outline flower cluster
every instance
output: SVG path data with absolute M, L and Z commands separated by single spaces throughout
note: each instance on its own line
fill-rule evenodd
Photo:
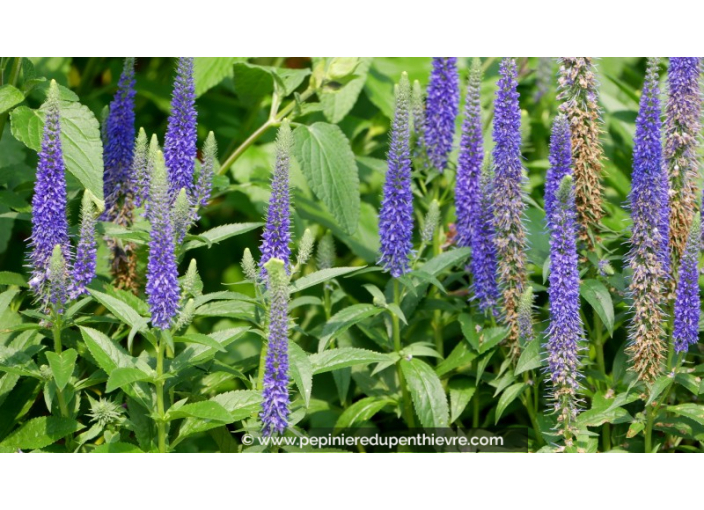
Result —
M 435 57 L 432 64 L 433 68 L 427 90 L 425 115 L 424 142 L 430 164 L 441 173 L 445 170 L 452 147 L 455 128 L 455 120 L 458 114 L 459 104 L 459 78 L 456 63 L 456 57 Z
M 698 265 L 701 242 L 701 219 L 694 217 L 684 253 L 681 258 L 675 306 L 673 336 L 675 351 L 679 353 L 687 351 L 688 347 L 697 343 L 698 339 L 701 302 L 699 291 L 699 278 Z

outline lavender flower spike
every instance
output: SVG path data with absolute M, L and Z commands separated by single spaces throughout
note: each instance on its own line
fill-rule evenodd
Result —
M 262 256 L 259 264 L 263 267 L 271 258 L 277 258 L 283 261 L 288 272 L 290 265 L 290 243 L 291 239 L 290 226 L 290 200 L 289 179 L 290 155 L 293 142 L 292 133 L 288 121 L 284 121 L 279 130 L 276 145 L 276 162 L 271 185 L 271 195 L 268 206 L 266 223 L 260 248 Z
M 289 294 L 288 287 L 289 279 L 284 261 L 277 258 L 272 258 L 264 265 L 268 275 L 268 286 L 270 294 L 270 300 L 268 330 L 268 341 L 263 382 L 262 407 L 260 418 L 262 422 L 262 432 L 264 436 L 269 436 L 275 433 L 283 434 L 288 424 L 289 408 L 290 399 L 288 389 L 289 378 L 288 369 L 288 310 Z
M 60 118 L 59 93 L 57 84 L 52 79 L 44 109 L 46 113 L 41 149 L 38 155 L 38 163 L 32 203 L 32 228 L 29 259 L 32 275 L 30 286 L 37 297 L 46 306 L 48 302 L 47 274 L 49 270 L 50 260 L 55 246 L 60 245 L 65 258 L 70 259 L 70 248 L 66 210 L 66 189 L 65 170 L 60 133 Z
M 568 175 L 563 178 L 555 197 L 553 216 L 548 223 L 550 231 L 550 273 L 549 280 L 550 324 L 547 331 L 548 340 L 546 346 L 549 378 L 551 385 L 550 396 L 557 414 L 558 427 L 567 440 L 574 434 L 573 423 L 579 411 L 578 404 L 579 379 L 581 378 L 579 362 L 583 332 L 580 315 L 579 272 L 578 268 L 576 211 L 572 176 Z
M 701 129 L 702 98 L 700 88 L 701 57 L 670 57 L 668 75 L 669 94 L 666 109 L 665 140 L 664 155 L 668 171 L 672 194 L 670 217 L 670 236 L 672 251 L 677 261 L 683 253 L 696 208 L 697 183 L 699 171 L 697 154 Z
M 389 150 L 387 158 L 388 168 L 383 189 L 383 197 L 379 215 L 380 255 L 379 264 L 394 277 L 398 277 L 408 272 L 412 250 L 413 214 L 413 198 L 411 186 L 410 134 L 409 127 L 410 84 L 407 76 L 404 72 L 395 90 L 395 114 L 391 130 Z
M 632 184 L 629 200 L 633 225 L 628 261 L 633 273 L 630 282 L 629 291 L 633 301 L 633 315 L 629 330 L 630 344 L 627 349 L 638 379 L 649 382 L 654 380 L 660 375 L 666 350 L 663 327 L 664 315 L 661 307 L 665 288 L 665 273 L 663 265 L 663 239 L 659 232 L 663 217 L 662 171 L 660 130 L 661 120 L 658 85 L 657 62 L 650 60 L 640 103 L 640 109 L 636 122 L 636 133 L 634 141 Z
M 104 166 L 104 180 L 105 211 L 102 217 L 107 221 L 114 221 L 120 212 L 120 199 L 132 193 L 132 180 L 131 173 L 135 140 L 134 83 L 134 57 L 125 59 L 123 71 L 118 82 L 118 87 L 114 99 L 110 104 L 108 116 L 105 122 L 105 144 L 103 156 Z
M 434 57 L 432 63 L 433 67 L 427 91 L 424 137 L 427 154 L 431 165 L 442 173 L 447 165 L 449 155 L 451 151 L 455 129 L 455 120 L 457 116 L 459 107 L 459 76 L 457 70 L 455 57 Z
M 153 326 L 163 330 L 169 328 L 178 310 L 179 298 L 179 290 L 177 266 L 175 251 L 174 233 L 171 218 L 168 178 L 163 153 L 158 151 L 155 158 L 153 171 L 151 177 L 149 219 L 151 224 L 146 291 L 151 312 L 151 321 Z
M 134 197 L 134 205 L 138 207 L 142 206 L 147 199 L 148 191 L 148 154 L 149 148 L 147 136 L 144 128 L 140 128 L 135 143 L 133 157 L 133 162 L 131 171 L 132 183 L 132 189 Z
M 211 131 L 206 139 L 203 148 L 203 158 L 195 189 L 195 207 L 207 205 L 212 191 L 212 183 L 215 172 L 216 165 L 218 164 L 217 157 L 217 144 L 215 140 L 214 133 Z
M 455 202 L 457 218 L 457 246 L 468 247 L 476 236 L 480 227 L 480 184 L 484 155 L 480 98 L 482 74 L 480 61 L 475 58 L 472 65 L 468 85 L 465 106 L 465 116 L 462 127 L 455 192 Z
M 196 149 L 197 128 L 195 102 L 195 90 L 193 72 L 193 57 L 179 57 L 171 104 L 171 114 L 169 118 L 164 147 L 164 154 L 169 176 L 171 195 L 173 200 L 181 188 L 186 188 L 190 196 L 193 192 Z
M 546 216 L 546 221 L 549 228 L 555 210 L 556 196 L 557 191 L 564 176 L 572 174 L 571 135 L 569 122 L 567 118 L 564 114 L 560 114 L 556 118 L 553 124 L 550 146 L 550 153 L 549 155 L 550 167 L 547 172 L 546 179 L 544 200 Z
M 693 221 L 686 247 L 682 257 L 679 272 L 679 278 L 675 303 L 673 336 L 675 351 L 679 353 L 687 351 L 688 347 L 697 343 L 699 326 L 701 300 L 699 295 L 698 272 L 698 262 L 700 253 L 701 221 L 696 216 Z
M 80 236 L 76 251 L 75 259 L 71 274 L 72 276 L 69 288 L 70 299 L 74 299 L 81 295 L 87 293 L 86 287 L 94 278 L 96 274 L 96 265 L 97 247 L 95 230 L 97 219 L 94 203 L 95 198 L 91 192 L 86 190 L 82 198 L 81 215 Z
M 522 220 L 525 206 L 522 187 L 524 179 L 521 158 L 520 113 L 516 63 L 512 58 L 504 58 L 500 66 L 495 103 L 495 115 L 493 131 L 494 144 L 493 157 L 495 172 L 493 195 L 495 242 L 498 265 L 498 276 L 502 293 L 505 316 L 505 322 L 510 328 L 508 342 L 513 357 L 518 356 L 518 341 L 517 306 L 527 280 L 526 263 L 526 236 Z
M 472 256 L 470 262 L 470 272 L 472 276 L 472 291 L 473 299 L 477 301 L 480 310 L 485 313 L 490 311 L 495 312 L 494 308 L 499 300 L 499 291 L 497 279 L 497 264 L 496 247 L 494 243 L 494 235 L 493 174 L 490 164 L 485 164 L 480 181 L 479 200 L 478 223 L 471 240 Z

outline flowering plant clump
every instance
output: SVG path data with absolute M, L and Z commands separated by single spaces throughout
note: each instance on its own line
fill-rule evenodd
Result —
M 473 434 L 502 439 L 478 450 L 502 452 L 687 452 L 704 451 L 701 320 L 701 61 L 700 57 L 642 58 L 311 57 L 45 58 L 0 57 L 0 452 L 314 452 L 324 437 L 333 451 L 427 451 L 427 443 L 391 447 L 359 438 L 416 438 L 419 433 L 450 438 Z M 477 451 L 446 440 L 433 451 Z

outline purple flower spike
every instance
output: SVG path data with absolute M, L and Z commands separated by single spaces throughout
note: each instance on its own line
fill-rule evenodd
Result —
M 396 97 L 395 114 L 391 130 L 389 150 L 387 158 L 388 168 L 383 189 L 383 197 L 379 217 L 380 253 L 379 264 L 394 277 L 398 277 L 408 272 L 412 250 L 413 214 L 413 199 L 411 184 L 410 134 L 409 125 L 410 85 L 407 75 L 403 73 L 395 92 Z
M 701 224 L 700 219 L 695 217 L 690 232 L 679 270 L 679 278 L 675 303 L 673 336 L 675 351 L 679 353 L 686 352 L 688 348 L 698 342 L 698 338 L 701 300 L 700 302 L 698 276 L 698 263 L 700 252 Z
M 171 114 L 169 118 L 164 147 L 164 155 L 169 174 L 170 187 L 172 200 L 175 198 L 180 189 L 185 188 L 192 195 L 194 184 L 194 173 L 196 153 L 197 125 L 197 113 L 195 107 L 195 90 L 193 72 L 193 57 L 179 57 L 171 104 Z
M 49 300 L 47 279 L 51 257 L 55 246 L 59 245 L 66 260 L 71 257 L 66 210 L 66 189 L 65 170 L 60 133 L 60 116 L 59 93 L 57 83 L 52 80 L 44 108 L 46 114 L 41 149 L 38 155 L 38 163 L 32 203 L 32 231 L 30 243 L 31 250 L 29 257 L 32 275 L 30 286 L 37 298 L 46 306 Z
M 277 258 L 272 258 L 264 265 L 268 275 L 268 286 L 270 294 L 268 341 L 263 382 L 262 407 L 260 418 L 262 422 L 262 434 L 267 437 L 275 433 L 283 434 L 288 424 L 289 408 L 290 399 L 288 389 L 289 378 L 288 369 L 288 312 L 289 294 L 288 287 L 289 279 L 284 261 Z
M 279 129 L 276 147 L 276 162 L 271 185 L 271 195 L 267 210 L 267 218 L 260 248 L 262 256 L 259 264 L 263 267 L 271 258 L 282 259 L 288 272 L 290 265 L 291 242 L 290 225 L 291 220 L 289 180 L 290 156 L 293 140 L 289 123 L 285 120 Z
M 551 383 L 549 398 L 553 403 L 558 422 L 558 427 L 567 440 L 575 433 L 573 423 L 579 411 L 578 404 L 579 379 L 581 378 L 579 362 L 583 332 L 580 315 L 579 272 L 578 267 L 576 211 L 572 175 L 566 175 L 555 192 L 552 217 L 548 222 L 550 233 L 550 273 L 549 280 L 550 324 L 547 331 L 548 340 L 546 346 L 549 378 Z
M 663 253 L 667 248 L 666 239 L 662 236 L 663 206 L 663 174 L 661 138 L 660 134 L 661 118 L 658 83 L 657 60 L 651 59 L 648 65 L 648 70 L 640 102 L 640 108 L 636 123 L 636 133 L 634 141 L 632 184 L 629 200 L 633 225 L 628 262 L 633 272 L 629 289 L 633 302 L 632 308 L 634 312 L 629 330 L 630 345 L 626 348 L 639 379 L 650 383 L 660 375 L 666 351 L 663 326 L 665 322 L 662 305 L 666 274 L 663 265 Z
M 119 214 L 120 204 L 120 199 L 132 193 L 132 168 L 135 138 L 135 123 L 134 100 L 135 95 L 134 64 L 134 58 L 126 58 L 123 71 L 118 82 L 118 87 L 114 98 L 110 105 L 108 116 L 105 122 L 105 130 L 104 137 L 105 145 L 103 154 L 104 168 L 104 179 L 105 211 L 102 218 L 106 221 L 114 221 Z
M 180 295 L 179 289 L 173 225 L 171 219 L 170 197 L 168 179 L 163 154 L 159 150 L 155 158 L 153 172 L 150 179 L 149 212 L 149 220 L 151 224 L 146 291 L 151 312 L 151 321 L 153 326 L 163 330 L 169 328 L 178 310 L 179 299 Z
M 452 147 L 455 128 L 455 120 L 458 114 L 459 104 L 459 76 L 457 70 L 455 57 L 434 57 L 432 63 L 433 67 L 427 91 L 424 134 L 428 157 L 431 165 L 441 173 L 445 170 Z
M 527 280 L 526 263 L 526 236 L 522 221 L 525 205 L 523 199 L 522 185 L 524 180 L 521 159 L 521 144 L 519 95 L 517 91 L 517 71 L 515 61 L 511 58 L 503 58 L 500 67 L 500 78 L 497 84 L 493 133 L 495 144 L 493 155 L 495 172 L 493 195 L 495 242 L 498 265 L 497 272 L 502 293 L 505 316 L 505 322 L 510 328 L 508 342 L 513 357 L 518 356 L 518 335 L 517 308 Z
M 81 216 L 80 236 L 76 251 L 69 291 L 70 298 L 74 299 L 82 295 L 87 293 L 86 287 L 94 278 L 96 274 L 96 266 L 97 246 L 95 232 L 97 217 L 94 205 L 94 197 L 90 191 L 85 191 L 82 199 Z
M 550 163 L 546 178 L 544 202 L 545 205 L 546 221 L 549 227 L 554 214 L 557 191 L 564 176 L 572 174 L 571 137 L 569 122 L 567 118 L 564 114 L 559 114 L 554 121 L 551 138 L 549 159 Z
M 499 289 L 497 279 L 497 262 L 496 247 L 494 242 L 493 174 L 489 165 L 485 165 L 481 178 L 479 194 L 479 208 L 476 229 L 471 240 L 472 256 L 470 262 L 470 272 L 472 276 L 472 299 L 477 301 L 480 309 L 483 313 L 494 312 L 499 299 Z

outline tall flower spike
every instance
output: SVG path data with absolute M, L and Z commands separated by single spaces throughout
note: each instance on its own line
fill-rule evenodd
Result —
M 440 223 L 440 218 L 441 214 L 439 202 L 435 199 L 433 199 L 429 207 L 425 217 L 421 234 L 421 241 L 426 245 L 432 244 L 436 229 Z
M 334 240 L 331 232 L 328 231 L 319 242 L 316 257 L 316 264 L 318 270 L 326 269 L 334 267 L 336 255 Z
M 388 169 L 386 173 L 379 219 L 380 253 L 379 264 L 394 277 L 398 277 L 408 272 L 412 250 L 413 214 L 413 198 L 411 184 L 410 136 L 409 123 L 410 84 L 407 76 L 404 72 L 395 90 L 395 112 L 391 130 L 389 149 L 387 160 Z
M 668 80 L 669 92 L 666 109 L 665 140 L 664 153 L 672 194 L 670 214 L 670 236 L 672 251 L 676 262 L 682 256 L 695 212 L 697 198 L 698 164 L 697 156 L 701 126 L 702 100 L 700 85 L 701 57 L 671 57 L 669 61 Z
M 109 111 L 105 124 L 105 145 L 103 154 L 104 168 L 104 183 L 105 211 L 102 217 L 107 221 L 114 221 L 120 214 L 122 205 L 119 201 L 131 194 L 132 182 L 131 170 L 132 170 L 135 139 L 135 120 L 134 103 L 135 91 L 134 68 L 135 62 L 134 57 L 125 58 L 123 70 L 118 82 L 117 91 L 113 100 L 110 104 Z
M 170 327 L 178 309 L 179 299 L 179 290 L 177 266 L 175 253 L 174 234 L 171 218 L 168 178 L 163 154 L 159 151 L 156 155 L 152 174 L 150 179 L 149 220 L 151 224 L 147 273 L 146 291 L 151 312 L 151 321 L 153 326 L 162 330 Z
M 553 403 L 557 415 L 558 427 L 566 439 L 574 434 L 573 423 L 578 414 L 580 369 L 580 355 L 583 332 L 580 316 L 580 304 L 578 258 L 576 240 L 577 228 L 572 176 L 568 175 L 563 178 L 556 195 L 554 213 L 548 225 L 550 230 L 550 265 L 549 288 L 550 323 L 548 327 L 546 348 L 548 365 L 547 369 L 551 385 L 549 396 Z
M 662 262 L 663 240 L 661 235 L 653 235 L 661 228 L 662 216 L 662 151 L 660 135 L 661 119 L 658 84 L 657 63 L 650 60 L 640 103 L 640 108 L 636 123 L 636 132 L 634 142 L 632 183 L 629 199 L 632 221 L 632 232 L 628 261 L 633 273 L 630 282 L 629 291 L 633 301 L 633 315 L 629 329 L 630 345 L 626 348 L 639 380 L 652 381 L 661 373 L 666 348 L 663 329 L 664 315 L 661 307 L 665 288 L 665 274 Z
M 679 353 L 687 351 L 688 347 L 697 343 L 698 337 L 701 303 L 698 279 L 698 265 L 701 242 L 701 222 L 699 218 L 695 217 L 692 224 L 684 253 L 681 258 L 674 313 L 674 324 L 673 335 L 675 351 Z
M 144 176 L 144 179 L 141 185 L 141 189 L 144 191 L 143 201 L 145 209 L 145 217 L 149 220 L 150 208 L 150 202 L 149 198 L 150 190 L 150 181 L 154 171 L 154 168 L 158 153 L 160 152 L 160 148 L 157 135 L 153 133 L 148 147 L 146 165 Z
M 192 219 L 192 209 L 187 194 L 186 189 L 182 188 L 179 192 L 174 203 L 171 216 L 176 244 L 180 244 L 183 240 L 191 225 Z
M 452 147 L 455 128 L 455 120 L 457 116 L 459 107 L 459 78 L 455 57 L 434 57 L 432 63 L 433 67 L 427 91 L 424 134 L 427 153 L 431 165 L 441 173 L 445 170 Z
M 534 338 L 533 319 L 533 291 L 532 286 L 527 286 L 521 297 L 518 307 L 518 317 L 519 339 L 522 346 L 524 346 L 531 342 Z
M 419 81 L 415 80 L 412 87 L 411 102 L 412 118 L 413 130 L 415 141 L 413 152 L 414 157 L 423 158 L 427 158 L 425 149 L 424 134 L 426 120 L 425 115 L 425 99 L 423 91 Z
M 146 201 L 148 192 L 148 154 L 149 148 L 147 136 L 144 128 L 140 128 L 135 142 L 133 160 L 131 172 L 132 180 L 132 188 L 134 196 L 134 202 L 135 206 L 140 207 Z
M 511 58 L 504 58 L 500 66 L 500 78 L 497 84 L 497 90 L 494 108 L 495 112 L 493 135 L 495 146 L 493 152 L 495 173 L 493 195 L 495 242 L 498 265 L 498 275 L 503 298 L 505 321 L 510 328 L 508 342 L 513 357 L 518 356 L 518 341 L 517 306 L 527 281 L 526 262 L 526 237 L 522 221 L 525 207 L 522 187 L 524 179 L 521 161 L 521 144 L 519 95 L 517 91 L 517 71 L 515 61 Z
M 164 147 L 164 155 L 169 174 L 169 179 L 172 199 L 173 199 L 181 188 L 185 188 L 191 197 L 194 186 L 194 173 L 196 153 L 197 123 L 196 119 L 197 115 L 195 107 L 195 90 L 193 72 L 193 57 L 179 57 L 176 76 L 174 83 L 171 106 L 171 114 L 169 118 Z
M 480 183 L 479 196 L 478 226 L 471 240 L 472 256 L 470 260 L 470 272 L 472 276 L 472 299 L 476 300 L 481 311 L 485 313 L 494 310 L 499 298 L 499 290 L 497 280 L 497 264 L 496 247 L 494 243 L 494 226 L 493 181 L 494 176 L 490 164 L 485 164 Z
M 53 308 L 54 312 L 58 314 L 62 313 L 68 296 L 68 276 L 67 263 L 62 251 L 61 245 L 57 244 L 53 249 L 49 264 L 48 277 L 48 302 Z
M 277 258 L 283 261 L 288 272 L 290 266 L 290 255 L 291 251 L 290 244 L 291 237 L 290 228 L 290 200 L 289 179 L 290 157 L 293 141 L 292 133 L 288 121 L 284 121 L 279 130 L 276 145 L 276 161 L 271 184 L 271 195 L 268 206 L 266 223 L 260 248 L 262 254 L 260 263 L 262 267 L 272 258 Z
M 475 58 L 472 65 L 467 90 L 458 164 L 455 192 L 455 201 L 457 220 L 457 245 L 464 247 L 471 246 L 472 241 L 481 227 L 480 195 L 480 185 L 484 155 L 480 96 L 482 75 L 480 59 Z
M 549 161 L 551 163 L 546 176 L 544 200 L 547 226 L 550 226 L 555 209 L 557 191 L 564 176 L 572 174 L 571 136 L 569 122 L 565 115 L 561 114 L 556 117 L 553 126 L 550 145 Z
M 206 206 L 210 198 L 212 190 L 212 183 L 217 163 L 217 144 L 215 140 L 214 133 L 211 131 L 206 139 L 203 148 L 203 158 L 196 184 L 194 198 L 194 207 L 197 212 L 198 206 Z
M 66 207 L 66 189 L 65 170 L 60 133 L 60 116 L 59 93 L 57 83 L 52 80 L 44 107 L 46 114 L 41 149 L 38 155 L 38 163 L 32 203 L 32 231 L 30 243 L 31 249 L 29 258 L 32 274 L 30 286 L 37 297 L 44 305 L 48 304 L 47 274 L 54 247 L 60 245 L 65 258 L 70 259 L 70 248 Z
M 268 341 L 263 382 L 262 407 L 260 418 L 262 422 L 262 435 L 269 436 L 275 433 L 283 434 L 288 424 L 290 398 L 288 388 L 289 379 L 288 368 L 288 310 L 289 294 L 288 287 L 289 279 L 284 261 L 277 258 L 272 258 L 264 265 L 268 275 L 268 287 L 270 295 L 270 301 L 268 327 Z
M 558 82 L 560 92 L 557 98 L 563 101 L 559 108 L 567 117 L 571 126 L 572 148 L 574 171 L 575 199 L 580 230 L 579 235 L 581 240 L 586 242 L 591 246 L 600 226 L 600 221 L 603 215 L 600 175 L 603 167 L 603 150 L 599 139 L 602 132 L 598 99 L 598 84 L 595 74 L 595 68 L 592 57 L 561 57 Z
M 83 195 L 81 209 L 81 215 L 80 234 L 71 275 L 72 275 L 69 287 L 69 294 L 71 299 L 74 299 L 81 295 L 87 293 L 86 288 L 96 276 L 96 266 L 97 248 L 95 227 L 96 229 L 97 216 L 94 204 L 94 196 L 90 191 L 86 190 Z

